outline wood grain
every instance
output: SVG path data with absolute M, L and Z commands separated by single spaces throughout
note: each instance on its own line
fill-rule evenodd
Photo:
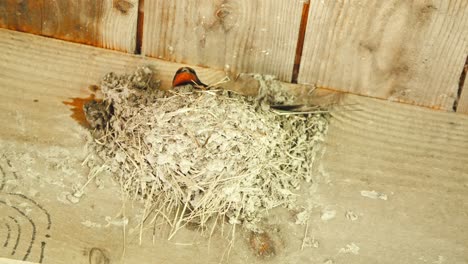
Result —
M 61 0 L 55 1 L 51 0 L 39 1 L 26 0 L 22 1 L 10 0 L 0 1 L 0 27 L 46 36 L 90 45 L 133 53 L 135 51 L 138 1 L 136 0 L 109 0 L 101 1 L 83 0 L 73 1 Z
M 299 83 L 306 83 L 348 92 L 451 111 L 457 92 L 457 86 L 460 70 L 463 66 L 468 50 L 468 2 L 464 0 L 414 0 L 410 1 L 402 0 L 380 1 L 371 0 L 357 1 L 330 1 L 312 0 L 299 79 Z
M 345 103 L 354 105 L 354 111 L 338 111 L 333 114 L 326 143 L 326 151 L 318 170 L 324 181 L 329 182 L 328 186 L 323 186 L 318 194 L 330 205 L 329 210 L 336 210 L 339 216 L 327 225 L 311 229 L 319 240 L 327 236 L 330 248 L 343 241 L 347 244 L 355 243 L 360 249 L 358 254 L 343 254 L 335 259 L 336 263 L 409 263 L 428 262 L 465 263 L 468 255 L 468 224 L 467 220 L 468 204 L 468 116 L 465 116 L 379 100 L 356 96 L 347 96 Z M 386 200 L 366 198 L 360 191 L 374 191 L 386 195 Z M 357 220 L 345 217 L 351 211 Z M 342 232 L 347 233 L 342 237 L 338 234 Z M 350 228 L 343 231 L 343 226 Z
M 213 1 L 209 0 L 183 1 L 145 0 L 143 44 L 142 50 L 145 55 L 170 61 L 202 66 L 234 73 L 250 72 L 276 75 L 280 80 L 290 82 L 292 74 L 302 8 L 302 1 L 257 1 L 243 0 L 239 1 L 221 0 Z
M 164 228 L 157 229 L 154 243 L 151 230 L 144 233 L 142 246 L 136 231 L 130 232 L 130 228 L 136 226 L 142 206 L 135 200 L 125 205 L 125 216 L 129 218 L 128 235 L 124 244 L 122 226 L 118 225 L 123 204 L 118 186 L 103 177 L 104 190 L 92 183 L 79 203 L 73 204 L 64 199 L 64 194 L 86 181 L 89 170 L 80 165 L 86 155 L 83 145 L 89 133 L 70 117 L 71 112 L 62 102 L 70 98 L 88 96 L 88 85 L 96 84 L 105 73 L 112 71 L 119 73 L 133 71 L 137 65 L 147 64 L 154 68 L 164 85 L 170 85 L 173 72 L 182 65 L 47 38 L 0 29 L 0 71 L 0 202 L 0 232 L 0 257 L 21 260 L 28 252 L 27 261 L 49 263 L 219 263 L 227 243 L 224 239 L 213 237 L 210 244 L 206 239 L 198 237 L 194 231 L 184 229 L 174 240 L 166 241 Z M 302 188 L 299 196 L 316 205 L 310 213 L 309 233 L 318 242 L 317 247 L 300 249 L 305 227 L 291 224 L 296 212 L 272 212 L 267 224 L 281 239 L 276 254 L 268 263 L 322 263 L 329 259 L 337 263 L 408 263 L 445 261 L 449 263 L 465 263 L 468 250 L 466 213 L 468 209 L 468 117 L 373 99 L 349 95 L 343 100 L 353 107 L 334 111 L 325 145 L 326 151 L 317 169 L 316 193 L 307 193 L 308 188 Z M 248 234 L 239 233 L 228 263 L 265 263 L 265 260 L 256 258 L 247 246 Z M 197 68 L 206 82 L 215 81 L 224 76 L 224 72 Z M 388 195 L 388 200 L 372 199 L 360 196 L 362 190 L 374 190 Z M 16 252 L 12 255 L 16 234 L 16 223 L 10 216 L 17 220 L 22 234 Z M 335 210 L 336 217 L 327 222 L 321 220 L 322 210 Z M 360 247 L 356 255 L 339 251 L 352 243 Z M 344 216 L 351 210 L 359 217 L 353 222 Z M 291 89 L 304 90 L 303 86 L 288 85 Z M 9 244 L 3 248 L 6 235 L 10 234 Z M 44 252 L 40 251 L 42 242 L 46 243 Z

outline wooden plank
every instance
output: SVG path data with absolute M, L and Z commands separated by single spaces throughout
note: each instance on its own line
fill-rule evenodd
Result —
M 317 239 L 328 237 L 327 241 L 332 247 L 339 243 L 354 244 L 360 248 L 359 255 L 344 254 L 335 259 L 337 263 L 466 263 L 468 255 L 468 224 L 467 220 L 468 204 L 468 117 L 385 101 L 355 96 L 346 97 L 346 104 L 354 104 L 357 111 L 334 112 L 326 142 L 326 153 L 318 170 L 324 181 L 330 183 L 317 193 L 330 205 L 329 210 L 336 210 L 338 217 L 325 226 L 313 227 L 310 232 L 315 233 Z M 361 195 L 362 190 L 384 194 L 374 199 Z
M 353 105 L 353 111 L 334 111 L 325 147 L 326 151 L 317 170 L 317 191 L 310 193 L 308 188 L 304 188 L 301 197 L 314 204 L 315 208 L 310 214 L 308 233 L 315 238 L 317 247 L 301 249 L 304 226 L 290 225 L 295 212 L 272 212 L 267 224 L 274 228 L 281 239 L 277 254 L 269 263 L 323 263 L 328 260 L 338 263 L 437 263 L 465 263 L 468 250 L 466 213 L 468 209 L 468 117 L 350 95 L 345 98 L 344 104 Z M 0 221 L 0 257 L 22 260 L 32 244 L 27 261 L 49 263 L 108 263 L 121 262 L 123 245 L 122 227 L 118 225 L 122 206 L 118 186 L 103 178 L 104 190 L 90 183 L 84 197 L 76 204 L 68 203 L 65 194 L 86 181 L 88 170 L 80 165 L 85 155 L 84 143 L 88 132 L 71 119 L 69 109 L 61 102 L 71 97 L 86 97 L 88 85 L 97 83 L 101 76 L 109 71 L 132 71 L 137 65 L 146 64 L 157 70 L 157 76 L 167 86 L 179 64 L 167 62 L 5 30 L 0 31 L 0 59 L 0 168 L 0 176 L 6 181 L 0 196 Z M 124 263 L 219 263 L 227 242 L 219 237 L 212 238 L 211 243 L 200 237 L 193 231 L 184 229 L 173 241 L 164 240 L 165 229 L 158 230 L 153 243 L 152 231 L 145 232 L 140 247 L 138 232 L 129 232 L 137 223 L 142 204 L 135 202 L 126 206 L 126 215 L 129 219 L 124 257 Z M 266 260 L 256 258 L 248 248 L 248 235 L 240 232 L 228 263 L 264 263 Z M 219 80 L 224 72 L 200 69 L 201 78 L 208 83 Z M 360 195 L 363 190 L 374 190 L 387 195 L 387 200 L 371 199 Z M 326 222 L 321 219 L 321 212 L 334 209 L 336 217 Z M 15 255 L 11 252 L 20 225 L 22 234 Z M 2 247 L 8 232 L 7 223 L 10 228 L 10 245 Z M 347 211 L 354 211 L 356 219 Z M 33 232 L 36 239 L 31 243 Z
M 348 92 L 418 105 L 427 106 L 438 109 L 451 110 L 457 93 L 457 86 L 460 70 L 463 66 L 468 50 L 468 2 L 464 0 L 435 0 L 431 1 L 415 0 L 411 1 L 403 0 L 379 1 L 372 0 L 358 1 L 330 1 L 312 0 L 299 79 L 299 83 L 306 83 Z
M 21 2 L 10 0 L 0 2 L 0 26 L 6 28 L 22 31 L 38 34 L 42 33 L 41 32 L 41 13 L 39 12 L 42 7 L 43 3 L 40 1 L 21 1 Z
M 290 82 L 292 74 L 302 8 L 302 1 L 252 1 L 248 0 L 236 1 L 212 1 L 208 0 L 184 1 L 145 0 L 143 44 L 142 50 L 145 55 L 171 61 L 219 69 L 234 73 L 250 72 L 277 75 L 280 80 Z
M 101 47 L 133 53 L 135 51 L 138 4 L 138 0 L 114 0 L 98 1 L 86 0 L 72 1 L 62 0 L 54 1 L 50 0 L 40 1 L 25 0 L 25 1 L 8 0 L 0 2 L 0 27 L 61 39 Z

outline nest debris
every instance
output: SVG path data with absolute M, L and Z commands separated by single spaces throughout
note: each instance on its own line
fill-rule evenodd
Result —
M 313 181 L 312 169 L 319 145 L 327 131 L 328 115 L 323 113 L 302 115 L 278 115 L 268 107 L 270 103 L 290 103 L 295 99 L 281 90 L 281 84 L 270 77 L 256 76 L 261 85 L 258 97 L 247 97 L 224 90 L 199 90 L 187 85 L 167 92 L 158 89 L 159 82 L 154 82 L 152 70 L 142 66 L 135 73 L 128 75 L 107 74 L 102 81 L 101 88 L 104 99 L 99 105 L 86 107 L 87 118 L 93 128 L 93 139 L 87 144 L 91 152 L 86 161 L 90 167 L 99 168 L 95 171 L 109 170 L 114 178 L 131 197 L 144 200 L 146 205 L 141 225 L 151 225 L 158 221 L 166 222 L 171 228 L 171 236 L 188 223 L 194 223 L 203 228 L 226 219 L 232 224 L 241 224 L 252 231 L 259 231 L 259 223 L 269 209 L 281 206 L 294 209 L 296 198 L 295 192 L 303 181 Z M 95 114 L 96 108 L 105 113 Z

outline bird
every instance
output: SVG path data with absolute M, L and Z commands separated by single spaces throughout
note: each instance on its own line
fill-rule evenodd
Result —
M 209 86 L 201 82 L 196 73 L 194 69 L 189 67 L 180 67 L 176 72 L 173 79 L 172 83 L 172 87 L 175 87 L 190 84 L 200 87 L 205 88 Z
M 190 67 L 180 67 L 176 72 L 173 78 L 172 87 L 182 86 L 190 84 L 198 88 L 207 89 L 209 86 L 201 82 L 194 69 Z M 274 104 L 272 101 L 269 105 L 270 109 L 271 109 L 281 114 L 293 113 L 302 114 L 318 112 L 323 108 L 318 104 Z

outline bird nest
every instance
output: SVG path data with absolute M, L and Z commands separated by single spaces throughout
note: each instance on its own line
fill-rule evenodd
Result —
M 313 180 L 312 169 L 319 145 L 327 130 L 328 114 L 317 113 L 294 115 L 280 115 L 269 108 L 270 103 L 288 103 L 295 99 L 281 90 L 281 84 L 269 77 L 255 76 L 261 85 L 258 97 L 247 97 L 225 90 L 210 89 L 201 90 L 188 86 L 176 88 L 170 91 L 162 91 L 158 89 L 159 82 L 153 80 L 153 73 L 149 68 L 143 67 L 129 75 L 106 74 L 100 87 L 104 98 L 102 102 L 90 104 L 84 108 L 92 128 L 93 139 L 87 144 L 91 152 L 86 161 L 95 172 L 107 170 L 131 198 L 144 200 L 146 205 L 141 225 L 153 225 L 157 222 L 165 222 L 171 227 L 170 237 L 186 225 L 194 223 L 202 229 L 223 221 L 233 224 L 240 224 L 251 230 L 257 230 L 260 221 L 270 209 L 277 207 L 296 207 L 296 191 L 303 181 L 309 182 Z

